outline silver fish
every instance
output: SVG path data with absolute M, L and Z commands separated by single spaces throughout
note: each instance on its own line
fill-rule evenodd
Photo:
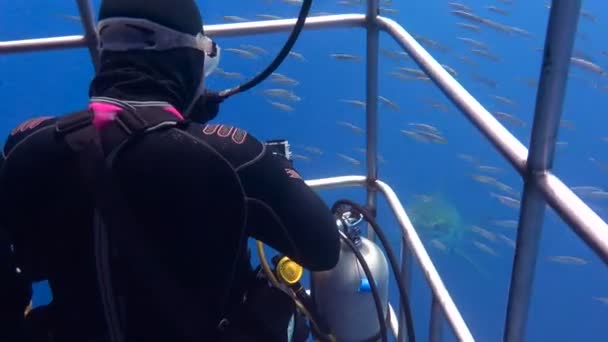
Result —
M 518 200 L 514 198 L 494 193 L 491 193 L 491 196 L 494 197 L 500 202 L 506 206 L 517 209 L 521 208 L 520 207 L 520 200 Z
M 455 78 L 456 76 L 457 78 L 458 74 L 455 69 L 445 64 L 441 64 L 441 65 L 447 72 L 451 74 L 451 76 Z
M 473 240 L 472 242 L 475 247 L 476 247 L 483 252 L 490 255 L 494 256 L 498 256 L 498 253 L 492 249 L 492 248 L 487 245 L 476 240 Z
M 484 19 L 474 14 L 467 11 L 461 10 L 452 10 L 451 13 L 455 15 L 474 22 L 483 23 Z
M 474 225 L 469 229 L 474 233 L 477 234 L 486 239 L 493 242 L 497 241 L 497 235 L 492 232 L 488 231 L 488 230 L 478 226 Z
M 468 12 L 472 12 L 472 9 L 469 7 L 463 4 L 455 2 L 448 2 L 448 6 L 449 5 L 457 10 L 465 11 Z
M 427 75 L 422 70 L 413 68 L 405 67 L 398 67 L 397 69 L 402 72 L 404 72 L 410 74 L 414 76 L 426 77 Z
M 478 49 L 474 48 L 470 51 L 477 55 L 484 57 L 488 59 L 496 62 L 500 61 L 500 57 L 486 50 Z
M 239 46 L 245 50 L 249 51 L 255 54 L 262 55 L 268 55 L 268 51 L 260 47 L 254 45 L 244 44 Z
M 603 68 L 596 64 L 590 61 L 581 58 L 571 57 L 571 63 L 580 67 L 584 69 L 595 73 L 601 75 L 605 75 L 606 73 L 603 69 Z
M 591 298 L 603 304 L 608 305 L 608 296 L 604 297 L 593 297 Z
M 506 9 L 501 8 L 496 6 L 484 6 L 484 8 L 492 12 L 504 15 L 508 15 L 509 13 L 510 12 Z
M 408 54 L 404 51 L 393 51 L 381 48 L 380 47 L 380 52 L 385 56 L 394 60 L 398 61 L 409 60 L 410 58 Z
M 343 121 L 338 121 L 337 124 L 339 125 L 350 129 L 357 134 L 362 134 L 364 133 L 364 129 L 351 123 Z
M 408 124 L 408 125 L 415 127 L 420 130 L 425 130 L 428 132 L 430 132 L 436 134 L 441 134 L 441 131 L 435 127 L 431 125 L 423 123 L 419 123 L 413 122 Z
M 338 60 L 350 61 L 354 61 L 359 62 L 363 61 L 363 59 L 362 57 L 350 54 L 336 53 L 334 54 L 330 54 L 330 58 L 331 57 Z
M 425 131 L 418 131 L 417 133 L 422 136 L 429 140 L 429 141 L 438 143 L 443 144 L 447 144 L 448 142 L 445 138 L 438 134 Z
M 549 261 L 563 264 L 576 265 L 583 265 L 588 264 L 588 261 L 579 257 L 569 256 L 548 256 L 547 259 Z
M 292 106 L 282 103 L 274 101 L 268 101 L 271 105 L 278 109 L 282 111 L 288 112 L 292 112 L 295 110 Z
M 397 104 L 383 96 L 378 96 L 379 101 L 383 104 L 387 106 L 387 107 L 396 112 L 400 112 L 400 108 Z
M 471 177 L 474 180 L 480 183 L 487 184 L 494 184 L 498 181 L 493 177 L 485 175 L 472 174 Z
M 227 72 L 220 68 L 216 68 L 213 72 L 213 74 L 229 79 L 243 79 L 244 77 L 245 76 L 240 73 L 236 72 Z
M 427 143 L 431 141 L 426 137 L 421 134 L 417 131 L 405 130 L 400 130 L 402 133 L 410 138 L 415 140 L 419 142 L 422 142 Z
M 276 97 L 291 101 L 297 102 L 301 101 L 301 98 L 291 91 L 284 89 L 276 88 L 272 88 L 274 89 L 266 89 L 261 92 L 266 96 L 275 97 Z
M 478 165 L 477 167 L 479 170 L 491 173 L 498 173 L 502 172 L 502 169 L 498 167 L 486 165 Z
M 306 61 L 306 58 L 300 53 L 295 52 L 291 51 L 290 51 L 288 55 L 288 56 L 300 61 Z
M 358 100 L 346 99 L 341 99 L 338 101 L 345 103 L 359 107 L 365 109 L 366 107 L 366 103 L 362 101 Z
M 500 111 L 496 111 L 492 113 L 500 120 L 504 122 L 512 124 L 518 127 L 522 127 L 525 126 L 525 122 L 522 120 L 518 118 L 513 115 Z
M 391 71 L 393 72 L 389 72 L 388 74 L 398 79 L 403 80 L 409 81 L 410 80 L 415 80 L 417 79 L 415 76 L 404 74 L 400 72 L 396 71 Z
M 461 28 L 467 29 L 467 30 L 475 32 L 478 32 L 482 29 L 478 26 L 473 24 L 467 23 L 458 22 L 456 25 Z
M 224 48 L 226 49 L 222 49 L 227 52 L 231 52 L 236 54 L 241 57 L 249 59 L 257 59 L 258 57 L 257 55 L 249 51 L 241 49 L 235 48 Z
M 443 252 L 447 252 L 448 250 L 447 246 L 443 243 L 440 241 L 436 239 L 433 239 L 429 241 L 430 245 L 438 250 L 442 251 Z
M 510 247 L 515 248 L 516 246 L 516 242 L 512 239 L 502 234 L 497 234 L 498 238 Z
M 517 103 L 514 101 L 506 97 L 497 95 L 492 95 L 490 96 L 496 100 L 496 101 L 501 103 L 507 105 L 515 107 L 517 106 Z
M 239 16 L 235 16 L 227 15 L 228 16 L 223 16 L 223 18 L 225 21 L 232 22 L 245 22 L 249 20 L 247 19 Z
M 303 0 L 280 0 L 283 2 L 290 5 L 295 6 L 301 6 L 303 2 Z
M 283 74 L 278 73 L 274 73 L 270 75 L 269 80 L 270 82 L 279 84 L 284 85 L 295 86 L 299 84 L 300 83 L 296 80 L 291 78 Z
M 360 166 L 362 162 L 352 157 L 345 155 L 346 154 L 337 153 L 337 156 L 346 161 L 350 163 L 354 166 Z
M 310 157 L 303 155 L 295 153 L 291 153 L 291 158 L 295 160 L 310 161 L 311 159 Z
M 395 9 L 384 7 L 379 7 L 379 13 L 382 14 L 386 15 L 389 14 L 397 14 L 400 12 L 396 9 Z
M 275 20 L 282 19 L 282 17 L 280 16 L 268 14 L 256 14 L 255 16 L 261 19 L 268 20 Z
M 480 49 L 484 49 L 485 50 L 489 49 L 488 45 L 484 43 L 471 38 L 465 37 L 457 37 L 457 39 L 469 44 Z

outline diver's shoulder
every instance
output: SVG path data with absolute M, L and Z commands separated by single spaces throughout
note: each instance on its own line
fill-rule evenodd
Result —
M 19 143 L 23 141 L 31 135 L 36 132 L 45 127 L 54 124 L 58 118 L 55 116 L 38 116 L 36 117 L 30 118 L 16 125 L 10 132 L 7 137 L 5 141 L 3 152 L 7 154 L 15 148 Z
M 264 152 L 264 144 L 249 132 L 244 129 L 235 126 L 224 124 L 207 124 L 202 126 L 202 133 L 206 141 L 220 151 L 229 154 L 238 154 L 242 157 L 247 158 L 259 155 L 259 154 Z
M 238 145 L 243 144 L 248 141 L 256 142 L 261 143 L 258 139 L 249 132 L 244 129 L 235 126 L 224 124 L 206 124 L 202 126 L 202 131 L 204 135 L 209 136 L 216 136 L 220 138 L 229 139 L 233 143 Z
M 205 136 L 212 137 L 214 136 L 223 140 L 229 140 L 232 144 L 237 145 L 251 144 L 252 145 L 258 145 L 262 146 L 264 144 L 250 132 L 242 128 L 227 124 L 223 124 L 216 123 L 212 124 L 208 124 L 202 125 L 202 131 Z

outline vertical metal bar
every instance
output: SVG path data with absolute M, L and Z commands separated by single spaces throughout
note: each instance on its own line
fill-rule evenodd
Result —
M 513 268 L 504 336 L 504 341 L 509 342 L 523 341 L 525 334 L 525 329 L 534 276 L 539 240 L 546 206 L 536 178 L 552 168 L 556 140 L 565 92 L 571 53 L 573 48 L 581 4 L 581 0 L 553 0 L 551 9 L 546 38 L 539 87 L 537 95 L 534 121 L 525 177 L 524 196 L 522 204 L 515 257 Z
M 431 313 L 429 327 L 429 342 L 437 342 L 441 341 L 442 337 L 442 328 L 443 318 L 441 306 L 435 296 L 432 296 Z
M 412 255 L 410 249 L 409 249 L 404 237 L 402 237 L 400 243 L 401 265 L 401 276 L 406 287 L 407 292 L 411 294 L 411 279 Z M 397 342 L 405 342 L 407 336 L 407 327 L 405 317 L 405 309 L 402 305 L 400 300 L 399 309 L 399 316 L 398 324 L 399 328 L 398 331 Z
M 378 0 L 368 0 L 366 19 L 366 43 L 367 45 L 366 52 L 366 143 L 367 175 L 370 185 L 378 179 L 377 160 L 377 138 L 378 134 L 377 121 L 378 97 L 378 62 L 379 40 L 379 30 L 376 21 L 378 13 Z M 367 206 L 375 213 L 377 198 L 376 189 L 368 185 L 367 192 Z M 373 241 L 375 237 L 372 229 L 368 225 L 368 237 Z
M 91 4 L 90 0 L 77 0 L 78 9 L 80 14 L 82 24 L 84 31 L 84 35 L 86 39 L 88 48 L 91 56 L 95 71 L 97 71 L 99 67 L 98 35 L 95 26 L 94 13 Z

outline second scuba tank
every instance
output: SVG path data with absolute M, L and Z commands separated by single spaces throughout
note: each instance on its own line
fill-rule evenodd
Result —
M 318 313 L 338 341 L 353 342 L 380 340 L 380 327 L 376 305 L 368 280 L 354 252 L 345 242 L 341 241 L 340 257 L 337 265 L 331 270 L 319 272 L 311 272 L 311 290 L 314 303 Z M 359 234 L 359 229 L 355 226 L 362 221 L 340 220 L 338 224 L 343 229 L 363 257 L 371 272 L 378 290 L 385 321 L 388 313 L 388 293 L 389 273 L 386 259 L 381 249 L 373 242 Z

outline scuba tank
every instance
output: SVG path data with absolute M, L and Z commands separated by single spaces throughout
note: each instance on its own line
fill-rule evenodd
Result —
M 381 339 L 381 330 L 378 315 L 377 304 L 374 298 L 370 281 L 366 276 L 362 267 L 351 247 L 357 248 L 371 272 L 381 302 L 383 317 L 385 321 L 388 314 L 388 291 L 389 275 L 387 261 L 381 249 L 372 241 L 362 236 L 358 225 L 364 220 L 362 215 L 351 211 L 343 212 L 337 222 L 338 227 L 353 244 L 348 244 L 342 241 L 340 255 L 338 263 L 332 270 L 317 272 L 311 272 L 311 293 L 316 310 L 321 318 L 338 341 L 377 341 Z

